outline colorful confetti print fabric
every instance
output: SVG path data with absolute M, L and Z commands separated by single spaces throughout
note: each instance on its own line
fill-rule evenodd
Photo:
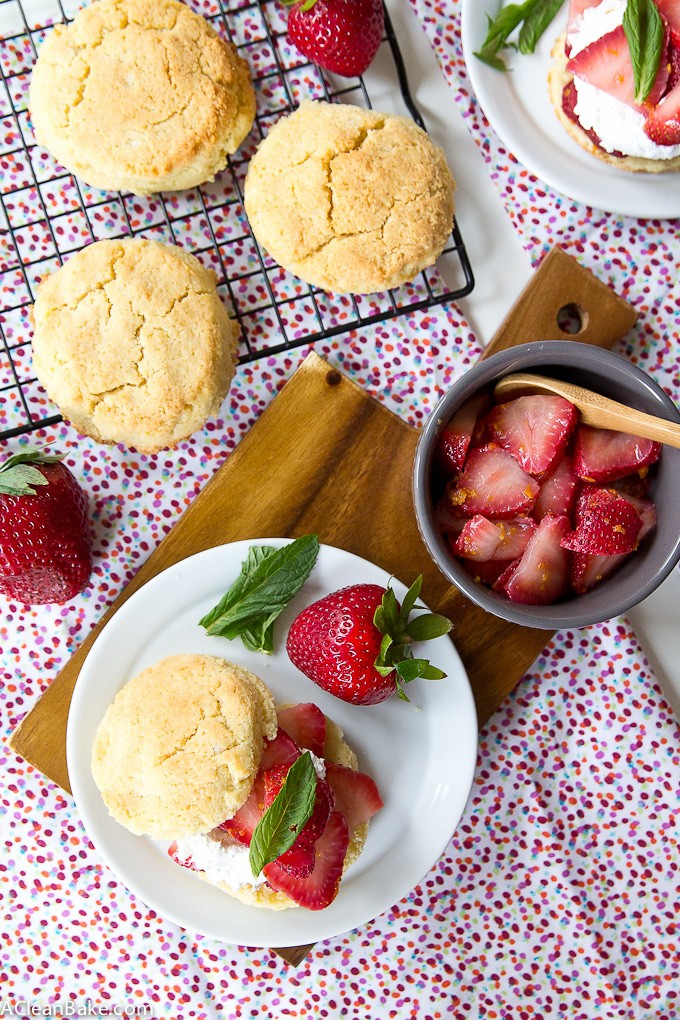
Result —
M 96 526 L 95 570 L 91 589 L 67 606 L 23 608 L 4 600 L 0 625 L 3 724 L 0 985 L 0 1015 L 28 1015 L 28 1004 L 61 1005 L 62 1015 L 149 1015 L 185 1018 L 309 1017 L 384 1020 L 463 1018 L 493 1020 L 672 1020 L 680 1014 L 679 825 L 680 729 L 626 620 L 616 620 L 579 632 L 560 632 L 481 734 L 477 772 L 467 810 L 445 853 L 416 889 L 384 915 L 358 930 L 316 946 L 299 967 L 287 966 L 273 952 L 227 946 L 179 928 L 153 913 L 106 869 L 86 836 L 72 800 L 9 750 L 6 739 L 134 573 L 233 449 L 303 358 L 304 347 L 242 365 L 221 417 L 176 450 L 150 458 L 86 441 L 63 424 L 47 426 L 40 435 L 53 440 L 90 495 Z M 459 108 L 482 151 L 521 241 L 535 263 L 552 245 L 560 244 L 636 306 L 640 320 L 622 349 L 680 399 L 678 222 L 624 220 L 571 202 L 547 189 L 503 149 L 471 95 L 460 47 L 458 1 L 412 0 Z M 444 388 L 476 361 L 480 348 L 454 304 L 325 340 L 315 348 L 407 421 L 421 425 Z M 31 170 L 3 156 L 3 187 L 13 195 L 5 214 L 24 221 L 21 256 L 38 276 L 80 243 L 137 229 L 162 237 L 167 223 L 157 201 L 96 197 L 83 221 L 77 181 L 65 174 L 56 189 L 46 153 Z M 178 197 L 186 247 L 210 251 L 216 219 L 205 212 L 213 197 L 232 185 L 225 179 L 200 194 Z M 4 319 L 20 373 L 31 370 L 27 299 Z M 3 287 L 32 287 L 34 279 L 18 273 L 8 246 Z M 57 217 L 53 231 L 40 229 L 43 202 Z M 243 297 L 258 316 L 257 287 Z M 230 246 L 235 265 L 253 254 Z M 44 407 L 44 394 L 30 391 L 31 406 Z M 340 320 L 348 311 L 338 302 L 328 312 Z M 12 130 L 30 131 L 24 115 Z M 31 61 L 19 76 L 25 88 Z M 19 59 L 4 46 L 3 60 Z M 262 331 L 277 328 L 263 316 Z

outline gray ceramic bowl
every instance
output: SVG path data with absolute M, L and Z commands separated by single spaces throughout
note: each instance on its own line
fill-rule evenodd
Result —
M 431 473 L 433 454 L 439 432 L 463 402 L 480 389 L 491 387 L 501 378 L 516 371 L 530 371 L 571 381 L 636 408 L 680 423 L 680 411 L 656 382 L 626 359 L 610 351 L 574 341 L 530 342 L 504 351 L 476 364 L 446 393 L 427 422 L 420 438 L 415 458 L 413 486 L 416 515 L 421 534 L 430 554 L 442 573 L 472 601 L 494 615 L 518 624 L 545 629 L 578 628 L 609 619 L 628 610 L 649 595 L 668 575 L 680 559 L 680 450 L 664 446 L 661 459 L 654 469 L 649 494 L 656 504 L 658 518 L 656 531 L 620 569 L 589 592 L 549 606 L 533 606 L 514 603 L 473 579 L 450 552 L 434 520 L 431 490 Z

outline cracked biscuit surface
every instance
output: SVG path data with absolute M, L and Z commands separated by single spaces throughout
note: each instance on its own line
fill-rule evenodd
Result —
M 255 115 L 255 97 L 247 65 L 233 45 L 222 40 L 207 21 L 176 0 L 99 0 L 81 11 L 69 26 L 57 26 L 41 47 L 31 78 L 30 109 L 35 137 L 57 160 L 91 186 L 108 190 L 128 190 L 140 196 L 163 190 L 181 190 L 214 178 L 250 131 Z
M 122 443 L 147 454 L 172 446 L 201 428 L 220 408 L 235 372 L 238 326 L 230 319 L 215 287 L 215 276 L 194 257 L 171 245 L 139 239 L 97 241 L 71 257 L 68 262 L 41 282 L 34 307 L 33 365 L 37 376 L 62 413 L 81 433 L 104 443 Z
M 162 839 L 207 832 L 236 812 L 250 792 L 263 749 L 263 738 L 274 738 L 278 726 L 273 700 L 264 682 L 244 668 L 210 655 L 173 655 L 142 671 L 120 690 L 106 712 L 95 736 L 92 759 L 92 774 L 110 814 L 133 833 Z
M 281 266 L 309 283 L 335 293 L 369 293 L 390 289 L 413 279 L 423 268 L 434 263 L 449 239 L 452 228 L 455 183 L 443 153 L 411 119 L 346 105 L 310 102 L 277 122 L 251 159 L 245 184 L 245 208 L 256 239 Z

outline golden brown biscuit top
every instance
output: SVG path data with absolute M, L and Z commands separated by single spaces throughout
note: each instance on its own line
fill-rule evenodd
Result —
M 214 142 L 224 121 L 235 118 L 243 101 L 241 91 L 249 81 L 248 69 L 233 47 L 218 36 L 209 23 L 177 0 L 99 0 L 83 10 L 69 26 L 58 26 L 41 47 L 31 83 L 31 109 L 36 135 L 49 147 L 56 133 L 68 151 L 54 151 L 57 158 L 96 165 L 109 162 L 122 172 L 162 175 L 193 156 L 206 142 Z
M 141 450 L 154 450 L 171 444 L 199 427 L 221 402 L 233 372 L 237 331 L 217 293 L 214 274 L 191 255 L 174 246 L 142 239 L 102 240 L 86 247 L 40 284 L 34 310 L 33 365 L 52 400 L 83 431 L 107 441 L 125 442 Z
M 259 765 L 264 737 L 271 739 L 276 735 L 277 723 L 272 696 L 263 681 L 243 668 L 213 656 L 186 654 L 169 657 L 141 672 L 121 689 L 107 710 L 95 737 L 92 761 L 93 776 L 112 815 L 134 833 L 165 839 L 207 831 L 234 814 L 248 796 Z
M 276 123 L 250 162 L 245 188 L 246 210 L 257 238 L 278 262 L 309 281 L 334 289 L 361 291 L 394 285 L 431 261 L 442 249 L 452 227 L 454 182 L 442 152 L 411 119 L 347 105 L 310 102 Z

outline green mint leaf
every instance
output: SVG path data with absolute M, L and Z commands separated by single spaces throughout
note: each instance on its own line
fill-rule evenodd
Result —
M 424 614 L 414 618 L 408 623 L 406 630 L 409 636 L 416 641 L 424 641 L 433 639 L 449 633 L 452 628 L 452 622 L 443 616 L 438 614 Z
M 249 861 L 253 875 L 257 876 L 267 864 L 275 860 L 291 847 L 313 811 L 316 795 L 317 775 L 309 752 L 305 751 L 292 765 L 279 792 L 256 826 L 252 836 L 249 853 Z
M 495 18 L 487 17 L 487 34 L 480 50 L 473 53 L 477 58 L 498 70 L 507 71 L 507 66 L 498 55 L 508 44 L 509 37 L 524 20 L 537 0 L 527 0 L 522 4 L 511 4 L 501 9 Z
M 220 636 L 232 640 L 240 636 L 249 649 L 269 653 L 273 650 L 273 624 L 288 603 L 300 589 L 309 576 L 318 556 L 319 546 L 318 535 L 305 535 L 280 548 L 268 546 L 251 546 L 239 576 L 217 605 L 199 621 L 209 635 Z
M 653 0 L 628 0 L 623 18 L 623 25 L 631 56 L 633 70 L 635 97 L 636 103 L 641 104 L 646 100 L 654 84 L 658 71 L 662 53 L 664 30 L 662 18 Z
M 538 42 L 562 6 L 564 0 L 538 0 L 528 13 L 520 30 L 518 40 L 518 48 L 523 55 L 533 53 Z

